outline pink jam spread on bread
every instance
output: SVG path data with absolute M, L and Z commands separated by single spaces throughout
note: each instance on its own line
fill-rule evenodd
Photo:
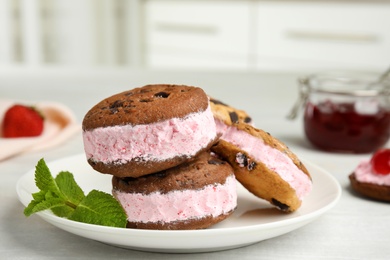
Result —
M 190 114 L 184 118 L 173 118 L 165 121 L 144 125 L 128 125 L 96 128 L 90 131 L 83 131 L 84 148 L 87 158 L 96 161 L 106 163 L 125 163 L 135 158 L 142 160 L 146 160 L 163 161 L 178 156 L 185 156 L 189 157 L 193 156 L 200 150 L 206 147 L 212 140 L 216 138 L 216 128 L 210 106 L 204 111 Z
M 203 189 L 197 190 L 192 190 L 174 191 L 163 194 L 159 192 L 155 192 L 145 195 L 138 193 L 126 193 L 119 190 L 113 190 L 114 197 L 120 202 L 126 213 L 130 222 L 140 222 L 144 223 L 161 221 L 166 223 L 168 222 L 202 218 L 210 215 L 214 217 L 227 213 L 233 210 L 237 207 L 237 203 L 236 180 L 233 174 L 226 179 L 224 184 L 207 185 Z

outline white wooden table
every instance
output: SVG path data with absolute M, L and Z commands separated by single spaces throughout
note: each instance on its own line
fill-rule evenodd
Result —
M 349 188 L 348 176 L 361 159 L 370 155 L 352 155 L 325 153 L 312 148 L 304 138 L 301 120 L 289 121 L 284 118 L 297 97 L 296 78 L 306 73 L 240 73 L 152 71 L 106 70 L 76 71 L 51 69 L 27 72 L 16 70 L 3 70 L 0 74 L 0 97 L 34 101 L 47 100 L 60 102 L 70 107 L 75 113 L 80 122 L 88 109 L 103 98 L 117 92 L 151 83 L 171 83 L 193 85 L 201 87 L 210 95 L 236 107 L 246 110 L 253 118 L 257 127 L 264 129 L 283 141 L 299 156 L 309 160 L 331 173 L 339 182 L 343 190 L 342 197 L 336 206 L 318 219 L 304 227 L 284 235 L 242 248 L 212 253 L 180 255 L 142 252 L 118 248 L 73 235 L 50 225 L 37 216 L 26 218 L 23 214 L 23 206 L 18 200 L 15 188 L 16 182 L 24 173 L 33 168 L 38 160 L 43 157 L 49 161 L 84 152 L 80 133 L 65 144 L 49 150 L 25 154 L 0 162 L 0 199 L 1 203 L 0 218 L 0 259 L 7 259 L 164 259 L 345 259 L 390 259 L 390 204 L 375 202 L 357 197 Z

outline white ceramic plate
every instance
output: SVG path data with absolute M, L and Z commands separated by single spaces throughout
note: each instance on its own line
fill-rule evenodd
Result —
M 341 196 L 341 188 L 337 181 L 327 172 L 309 162 L 303 161 L 311 173 L 313 181 L 313 189 L 299 210 L 290 214 L 285 214 L 274 208 L 264 201 L 254 196 L 239 185 L 238 190 L 238 207 L 232 216 L 211 228 L 203 230 L 177 231 L 142 230 L 108 227 L 77 222 L 58 217 L 48 211 L 36 213 L 46 221 L 62 229 L 77 235 L 112 245 L 137 250 L 159 252 L 186 253 L 205 252 L 236 248 L 248 245 L 284 234 L 301 227 L 311 222 L 333 207 Z M 111 177 L 94 171 L 86 161 L 85 156 L 82 154 L 47 163 L 54 177 L 61 171 L 66 170 L 72 172 L 77 182 L 87 194 L 91 189 L 96 189 L 110 193 L 111 189 Z M 38 191 L 35 185 L 34 176 L 34 168 L 19 179 L 16 189 L 21 202 L 26 206 L 32 199 L 31 194 Z

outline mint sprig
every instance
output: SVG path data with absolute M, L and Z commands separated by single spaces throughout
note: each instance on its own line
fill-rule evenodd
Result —
M 42 210 L 51 210 L 57 216 L 67 218 L 71 220 L 92 224 L 116 227 L 126 227 L 127 221 L 126 213 L 118 201 L 111 195 L 97 190 L 93 190 L 85 196 L 83 191 L 76 182 L 72 173 L 65 171 L 61 171 L 54 179 L 44 159 L 38 161 L 35 170 L 35 182 L 40 191 L 32 194 L 33 199 L 24 210 L 24 215 L 29 216 Z

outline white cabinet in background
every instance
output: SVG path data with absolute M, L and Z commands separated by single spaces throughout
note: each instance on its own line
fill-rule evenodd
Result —
M 366 3 L 349 1 L 337 2 L 312 1 L 308 2 L 290 1 L 260 1 L 257 7 L 257 47 L 256 51 L 257 57 L 257 69 L 266 68 L 271 66 L 300 67 L 340 67 L 384 69 L 390 65 L 390 4 Z
M 221 68 L 248 69 L 249 47 L 252 29 L 251 25 L 250 6 L 247 1 L 146 1 L 145 8 L 144 30 L 145 34 L 145 65 L 149 67 L 168 68 L 172 67 L 205 69 L 210 68 Z
M 303 0 L 128 0 L 87 0 L 83 1 L 71 0 L 0 0 L 0 66 L 17 65 L 39 66 L 56 65 L 73 67 L 106 66 L 122 66 L 134 68 L 225 70 L 289 70 L 358 69 L 383 70 L 390 65 L 390 1 L 349 0 L 345 1 Z
M 180 1 L 168 0 L 146 0 L 144 4 L 145 19 L 144 24 L 144 62 L 146 67 L 159 68 L 184 68 L 272 70 L 353 69 L 364 69 L 383 70 L 390 65 L 390 2 L 350 1 L 323 1 L 265 0 L 240 1 L 224 0 L 204 1 L 184 0 Z

